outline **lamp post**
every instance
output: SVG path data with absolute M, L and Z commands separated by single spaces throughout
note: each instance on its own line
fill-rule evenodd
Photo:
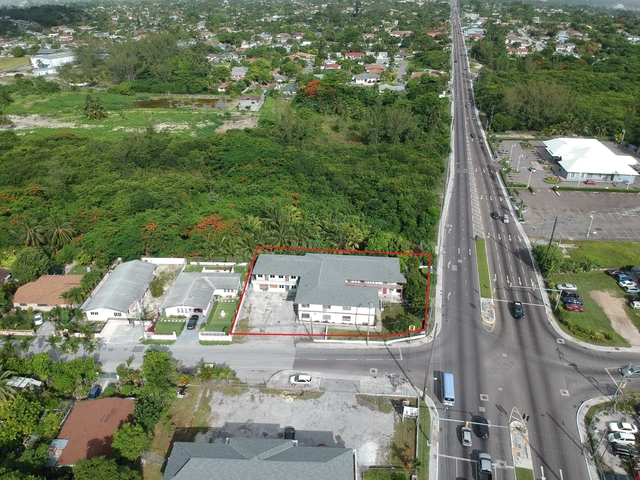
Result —
M 626 131 L 625 129 L 622 129 L 622 136 L 621 140 L 620 145 L 622 145 L 624 141 L 624 138 Z
M 596 212 L 591 212 L 590 218 L 591 218 L 588 231 L 587 232 L 586 238 L 588 239 L 591 233 L 591 230 L 593 222 L 594 217 L 593 213 L 595 213 Z
M 512 144 L 509 157 L 509 163 L 511 162 L 513 149 L 515 145 L 515 144 L 516 143 Z
M 528 189 L 530 185 L 530 182 L 532 174 L 536 171 L 534 168 L 530 168 L 530 172 L 526 188 Z
M 524 154 L 520 154 L 518 160 L 516 171 L 519 172 L 520 162 L 523 155 Z

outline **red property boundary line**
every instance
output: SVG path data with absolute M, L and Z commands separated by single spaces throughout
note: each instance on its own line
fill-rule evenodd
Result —
M 255 262 L 258 256 L 263 250 L 272 251 L 300 251 L 322 253 L 339 253 L 381 255 L 404 255 L 420 257 L 426 257 L 428 261 L 427 282 L 425 294 L 425 308 L 423 316 L 422 328 L 416 330 L 384 335 L 376 335 L 375 338 L 380 338 L 385 339 L 404 336 L 419 332 L 426 332 L 428 325 L 428 314 L 432 259 L 431 254 L 426 253 L 406 252 L 355 250 L 290 247 L 264 246 L 258 246 L 255 250 L 247 275 L 245 283 L 231 327 L 230 332 L 234 332 L 232 335 L 245 336 L 258 336 L 307 337 L 347 337 L 366 338 L 367 334 L 313 333 L 306 333 L 306 334 L 294 333 L 241 332 L 235 333 L 234 330 L 251 277 Z

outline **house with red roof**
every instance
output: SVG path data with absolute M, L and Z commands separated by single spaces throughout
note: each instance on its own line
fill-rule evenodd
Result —
M 61 297 L 62 293 L 80 285 L 82 275 L 45 275 L 38 278 L 36 281 L 28 283 L 19 287 L 14 296 L 13 301 L 14 308 L 29 309 L 46 312 L 51 310 L 56 306 L 66 307 L 71 307 L 67 301 Z

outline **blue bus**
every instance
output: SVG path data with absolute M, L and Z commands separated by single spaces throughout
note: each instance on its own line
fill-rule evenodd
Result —
M 447 373 L 442 373 L 442 401 L 443 405 L 450 406 L 455 406 L 454 378 L 453 374 Z

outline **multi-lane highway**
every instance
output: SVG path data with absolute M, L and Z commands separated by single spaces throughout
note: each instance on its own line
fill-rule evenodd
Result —
M 606 369 L 613 371 L 630 357 L 590 350 L 560 339 L 549 323 L 529 251 L 495 170 L 498 166 L 487 151 L 477 117 L 467 57 L 459 19 L 455 7 L 452 14 L 453 60 L 452 88 L 454 117 L 453 126 L 453 184 L 445 227 L 444 250 L 440 259 L 443 264 L 443 323 L 429 366 L 429 378 L 433 379 L 431 394 L 440 408 L 441 418 L 439 440 L 439 479 L 473 479 L 478 451 L 492 454 L 495 479 L 514 478 L 512 448 L 508 428 L 510 421 L 528 413 L 527 424 L 535 476 L 539 479 L 543 471 L 546 478 L 588 478 L 581 444 L 578 438 L 575 414 L 580 403 L 590 397 L 613 392 L 618 378 L 610 376 Z M 482 321 L 475 246 L 476 234 L 485 238 L 495 309 L 495 324 Z M 471 448 L 462 447 L 459 435 L 464 422 L 477 420 L 477 416 L 485 417 L 491 426 L 488 439 L 475 438 Z M 454 373 L 456 396 L 455 406 L 442 407 L 440 396 L 440 378 L 442 372 Z M 525 315 L 523 319 L 514 319 L 511 303 L 515 300 L 523 302 Z M 493 211 L 499 212 L 500 219 L 490 218 Z M 509 216 L 509 223 L 501 222 L 504 214 Z

